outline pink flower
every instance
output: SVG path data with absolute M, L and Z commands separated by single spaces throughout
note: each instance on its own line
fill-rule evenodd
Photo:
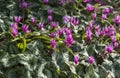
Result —
M 14 37 L 18 34 L 18 30 L 14 28 L 10 28 L 12 29 L 12 34 Z
M 72 35 L 71 30 L 67 29 L 69 28 L 64 28 L 63 30 L 65 33 L 65 38 L 63 42 L 65 42 L 63 43 L 69 47 L 71 46 L 71 45 L 74 41 Z
M 99 30 L 95 31 L 95 32 L 97 36 L 98 37 L 102 35 L 102 31 Z
M 18 27 L 17 23 L 11 23 L 11 28 L 18 29 Z
M 53 50 L 54 49 L 56 48 L 56 41 L 52 39 L 50 40 L 50 44 Z
M 86 30 L 86 37 L 89 41 L 92 37 L 92 31 L 90 30 Z
M 61 28 L 60 27 L 57 31 L 57 34 L 60 35 L 63 33 L 63 29 Z
M 53 38 L 56 37 L 56 33 L 53 33 L 49 34 L 49 37 Z
M 59 0 L 59 4 L 62 5 L 66 2 L 63 0 Z
M 115 26 L 110 25 L 109 27 L 108 25 L 109 35 L 109 36 L 113 36 L 115 34 L 114 27 Z
M 87 4 L 86 9 L 86 10 L 90 12 L 94 10 L 94 6 L 90 4 Z
M 111 36 L 111 39 L 113 43 L 116 42 L 116 36 Z
M 23 2 L 22 5 L 23 8 L 26 9 L 28 5 L 28 3 L 27 2 Z
M 83 0 L 83 2 L 87 3 L 91 1 L 89 0 Z
M 100 25 L 99 24 L 95 26 L 95 29 L 96 31 L 100 29 Z
M 52 9 L 48 9 L 50 10 L 47 10 L 48 15 L 52 15 L 52 11 L 53 13 Z
M 68 46 L 69 48 L 74 41 L 71 34 L 70 35 L 66 35 L 66 36 L 63 42 L 64 42 L 64 44 Z
M 113 46 L 109 45 L 105 47 L 105 49 L 108 53 L 112 53 L 113 49 Z
M 94 20 L 91 20 L 88 27 L 89 27 L 91 30 L 95 22 Z
M 19 16 L 14 16 L 14 21 L 17 23 L 19 23 L 21 19 L 21 17 Z
M 66 35 L 67 42 L 70 44 L 72 44 L 74 40 L 73 41 L 72 35 Z
M 35 18 L 33 16 L 31 19 L 31 23 L 34 24 L 35 22 Z
M 73 2 L 70 0 L 65 0 L 66 2 L 67 3 Z
M 77 55 L 75 56 L 74 57 L 74 63 L 77 64 L 78 64 L 79 60 L 79 56 Z
M 93 1 L 98 2 L 100 0 L 95 0 Z
M 79 20 L 78 20 L 74 17 L 71 18 L 71 23 L 76 26 L 79 24 Z
M 59 24 L 60 23 L 56 22 L 52 21 L 51 23 L 50 21 L 50 26 L 53 28 L 57 27 Z
M 118 48 L 119 45 L 118 42 L 115 42 L 114 44 L 114 48 Z
M 115 34 L 114 27 L 112 26 L 107 26 L 109 27 L 104 27 L 102 30 L 105 36 L 113 36 Z
M 49 0 L 44 0 L 42 1 L 46 4 L 48 4 Z
M 29 30 L 29 26 L 24 24 L 22 26 L 22 31 L 25 33 L 29 33 L 30 31 Z
M 96 19 L 96 13 L 93 13 L 92 15 L 92 19 Z
M 109 8 L 105 8 L 104 10 L 103 8 L 103 13 L 105 14 L 109 14 L 110 13 L 110 9 Z
M 38 27 L 40 29 L 42 29 L 44 25 L 44 23 L 39 22 Z
M 52 16 L 50 14 L 48 17 L 48 21 L 52 21 Z
M 18 32 L 18 28 L 17 23 L 12 23 L 11 26 L 11 32 L 14 37 L 17 36 Z
M 89 56 L 88 58 L 88 62 L 91 64 L 95 63 L 93 62 L 95 61 L 93 56 Z
M 106 20 L 107 19 L 107 15 L 106 14 L 102 14 L 102 20 Z
M 120 24 L 120 15 L 116 15 L 113 19 L 113 20 L 116 24 Z
M 70 19 L 71 17 L 67 15 L 63 17 L 63 23 L 68 24 L 66 23 L 70 22 Z
M 70 29 L 66 28 L 64 28 L 63 31 L 64 31 L 66 35 L 71 35 L 72 34 Z

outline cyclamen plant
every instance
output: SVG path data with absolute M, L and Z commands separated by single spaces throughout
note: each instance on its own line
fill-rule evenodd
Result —
M 118 6 L 117 1 L 99 0 L 39 0 L 35 1 L 31 0 L 20 0 L 16 1 L 12 1 L 17 4 L 12 4 L 11 6 L 6 5 L 8 8 L 12 6 L 18 8 L 15 11 L 8 13 L 5 11 L 8 16 L 6 16 L 0 19 L 0 24 L 2 19 L 4 19 L 4 24 L 9 24 L 9 28 L 5 31 L 4 27 L 1 27 L 0 30 L 3 30 L 3 33 L 0 33 L 0 40 L 6 40 L 0 42 L 1 45 L 0 48 L 1 55 L 3 54 L 0 58 L 1 58 L 0 63 L 1 68 L 0 78 L 7 77 L 14 78 L 17 76 L 21 78 L 32 78 L 36 77 L 41 78 L 120 78 L 119 73 L 120 66 L 119 62 L 120 60 L 119 58 L 120 54 L 119 50 L 120 46 L 119 47 L 120 41 L 120 18 Z M 6 22 L 5 18 L 8 17 L 9 22 Z M 15 9 L 12 8 L 7 11 L 11 11 Z M 5 76 L 1 76 L 5 74 Z

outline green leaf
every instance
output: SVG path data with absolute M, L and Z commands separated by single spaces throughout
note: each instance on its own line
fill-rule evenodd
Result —
M 87 71 L 85 75 L 85 78 L 101 78 L 99 76 L 95 71 L 92 65 L 91 65 L 87 68 L 86 72 Z
M 20 41 L 16 44 L 19 49 L 21 49 L 21 52 L 24 52 L 26 48 L 26 39 L 25 38 L 21 38 L 21 40 L 18 40 Z

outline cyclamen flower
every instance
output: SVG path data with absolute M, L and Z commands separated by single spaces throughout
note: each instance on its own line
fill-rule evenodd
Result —
M 86 8 L 87 12 L 88 10 L 89 12 L 94 10 L 94 6 L 90 4 L 87 4 Z
M 116 37 L 115 36 L 111 36 L 111 39 L 113 43 L 116 42 Z
M 59 0 L 59 4 L 62 5 L 65 3 L 64 0 Z
M 102 35 L 103 33 L 100 29 L 100 25 L 96 25 L 95 28 L 95 33 L 98 37 Z
M 113 19 L 113 20 L 116 24 L 120 24 L 120 15 L 116 15 Z
M 95 0 L 93 1 L 98 2 L 100 0 Z
M 110 25 L 112 26 L 108 26 L 109 34 L 109 36 L 113 36 L 115 34 L 114 27 L 115 26 Z
M 52 9 L 48 9 L 50 10 L 47 10 L 48 15 L 52 15 L 52 11 L 53 13 Z
M 102 20 L 106 20 L 107 19 L 107 15 L 106 14 L 102 14 Z
M 98 30 L 100 31 L 96 31 L 96 34 L 98 37 L 102 35 L 103 34 L 102 31 Z
M 89 56 L 88 58 L 88 62 L 91 64 L 95 63 L 93 62 L 95 61 L 93 56 Z
M 86 30 L 86 37 L 89 41 L 92 37 L 92 33 L 91 30 Z
M 116 21 L 120 20 L 120 15 L 117 15 L 114 17 L 115 21 Z
M 66 35 L 66 38 L 69 44 L 72 44 L 73 42 L 73 40 L 72 35 Z
M 104 3 L 101 1 L 99 1 L 100 6 L 102 6 Z
M 57 33 L 59 36 L 63 33 L 63 29 L 61 28 L 60 27 L 57 31 Z
M 14 16 L 14 21 L 17 23 L 19 23 L 21 19 L 21 17 L 19 16 Z
M 26 9 L 28 5 L 28 3 L 27 2 L 23 2 L 22 5 L 23 8 Z
M 92 15 L 92 19 L 96 19 L 96 13 L 93 13 Z
M 72 1 L 70 0 L 64 0 L 67 2 L 65 3 L 70 3 Z
M 120 20 L 119 20 L 115 22 L 117 23 L 115 24 L 120 24 Z
M 49 0 L 44 0 L 42 1 L 46 4 L 48 4 Z
M 56 37 L 56 33 L 53 33 L 49 34 L 49 37 L 53 38 Z
M 34 24 L 35 22 L 35 18 L 33 16 L 31 19 L 31 23 Z
M 99 29 L 94 31 L 96 32 L 95 33 L 98 38 L 100 36 L 103 35 L 103 32 Z
M 120 28 L 116 29 L 118 30 L 118 33 L 120 33 Z
M 12 29 L 12 34 L 14 37 L 18 34 L 18 30 L 14 28 L 10 28 Z
M 69 47 L 71 46 L 71 45 L 74 41 L 72 37 L 71 29 L 70 31 L 68 28 L 64 28 L 63 30 L 65 33 L 65 38 L 63 42 L 65 42 L 63 43 Z
M 114 44 L 114 48 L 118 48 L 119 45 L 118 42 L 114 42 L 116 43 L 112 43 Z
M 112 53 L 113 49 L 113 46 L 109 45 L 105 47 L 105 49 L 108 53 Z
M 38 27 L 40 29 L 42 29 L 44 25 L 44 23 L 39 22 Z
M 109 36 L 113 36 L 115 34 L 114 27 L 112 26 L 107 26 L 109 27 L 104 27 L 103 30 L 104 35 Z
M 11 23 L 10 27 L 11 25 L 11 28 L 18 29 L 18 27 L 17 23 Z
M 93 25 L 95 22 L 94 20 L 91 20 L 88 27 L 91 29 L 92 29 Z
M 79 56 L 77 54 L 75 57 L 74 55 L 74 60 L 73 60 L 75 64 L 78 64 L 79 60 Z
M 78 26 L 79 21 L 80 20 L 78 20 L 74 17 L 71 18 L 71 23 L 76 26 L 77 24 Z
M 18 32 L 18 28 L 16 23 L 12 23 L 11 26 L 11 32 L 14 37 L 17 36 Z
M 91 1 L 89 0 L 83 0 L 83 2 L 87 3 Z
M 69 47 L 71 46 L 71 45 L 74 41 L 72 37 L 72 35 L 66 35 L 66 36 L 63 42 L 65 42 L 63 43 Z
M 109 14 L 110 13 L 110 9 L 109 8 L 105 8 L 104 10 L 103 8 L 103 13 L 105 14 Z
M 54 49 L 56 48 L 56 41 L 52 39 L 50 40 L 50 44 L 53 50 Z
M 104 35 L 109 36 L 109 31 L 107 27 L 104 27 L 102 30 L 104 34 Z
M 48 21 L 52 21 L 52 16 L 50 14 L 48 17 Z
M 100 25 L 96 25 L 95 28 L 96 31 L 100 29 Z
M 113 12 L 113 8 L 111 7 L 109 8 L 110 12 Z
M 51 23 L 50 21 L 50 26 L 53 28 L 57 27 L 59 24 L 60 23 L 56 22 L 52 21 Z
M 22 30 L 24 33 L 28 33 L 29 31 L 29 26 L 24 24 L 22 26 Z
M 63 29 L 66 35 L 71 35 L 72 34 L 70 29 L 66 28 Z
M 67 24 L 70 20 L 71 17 L 67 15 L 63 17 L 63 23 Z

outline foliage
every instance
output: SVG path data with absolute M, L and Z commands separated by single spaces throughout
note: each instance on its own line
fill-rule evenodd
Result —
M 106 46 L 108 49 L 108 45 L 112 45 L 112 47 L 115 47 L 114 44 L 116 42 L 120 43 L 120 38 L 119 34 L 120 32 L 119 27 L 120 22 L 118 23 L 114 22 L 113 20 L 116 15 L 119 15 L 119 5 L 120 1 L 118 0 L 103 0 L 96 2 L 92 0 L 88 3 L 83 2 L 86 0 L 67 0 L 71 2 L 65 2 L 62 4 L 58 3 L 61 1 L 57 0 L 50 0 L 46 5 L 43 1 L 45 0 L 25 0 L 28 4 L 27 8 L 23 7 L 23 0 L 0 0 L 0 78 L 14 78 L 18 77 L 19 78 L 120 78 L 119 71 L 120 73 L 120 54 L 119 50 L 120 46 L 116 46 L 118 47 L 113 49 L 111 53 L 111 48 L 106 50 Z M 114 26 L 114 34 L 116 41 L 112 43 L 111 37 L 107 36 L 106 37 L 106 33 L 103 33 L 99 37 L 96 33 L 96 29 L 95 29 L 99 24 L 100 26 L 99 28 L 101 32 L 104 32 L 103 28 L 111 26 Z M 14 16 L 19 16 L 21 17 L 21 21 L 17 24 L 18 28 L 18 32 L 15 36 L 12 32 L 14 28 L 12 30 L 11 25 L 14 21 L 15 22 Z M 51 23 L 48 19 L 48 15 L 49 15 L 47 11 L 51 9 L 52 9 L 53 13 L 52 12 L 53 21 L 58 24 L 54 26 L 51 25 Z M 112 9 L 112 10 L 108 15 L 107 13 L 107 18 L 105 20 L 101 17 L 103 13 L 103 10 L 107 8 Z M 50 37 L 51 33 L 57 33 L 58 29 L 64 29 L 64 33 L 61 35 L 55 35 L 55 37 Z M 74 21 L 69 20 L 69 22 L 65 23 L 63 17 L 67 15 L 71 17 L 75 17 Z M 92 4 L 96 10 L 92 11 L 87 11 L 87 7 L 86 9 L 87 4 Z M 70 39 L 71 38 L 71 34 L 74 41 L 72 43 L 72 39 L 69 40 L 71 40 L 71 44 L 65 43 L 64 41 L 66 37 L 68 38 L 70 34 Z M 28 27 L 24 33 L 25 27 L 24 30 L 22 29 L 23 25 L 28 25 L 29 29 Z M 89 56 L 93 56 L 94 62 L 89 62 L 92 60 L 88 60 Z M 43 28 L 39 28 L 38 24 L 40 23 L 44 23 L 44 24 Z M 93 13 L 97 13 L 97 17 L 93 19 L 92 16 Z M 69 31 L 70 29 L 70 32 L 68 36 L 67 34 L 66 36 L 65 28 Z M 33 23 L 31 22 L 31 18 L 35 17 L 35 22 Z M 88 39 L 87 35 L 90 35 L 90 32 L 92 32 L 92 36 Z M 92 24 L 92 26 L 87 32 L 87 30 Z M 92 22 L 94 19 L 95 23 L 93 25 Z M 55 40 L 57 42 L 52 42 L 51 40 Z M 76 19 L 80 21 L 77 23 Z M 75 59 L 75 56 L 79 58 Z M 76 62 L 76 64 L 74 60 L 78 61 Z M 103 4 L 99 3 L 103 2 Z M 111 31 L 113 30 L 109 30 L 107 31 Z M 120 16 L 117 17 L 120 18 Z

